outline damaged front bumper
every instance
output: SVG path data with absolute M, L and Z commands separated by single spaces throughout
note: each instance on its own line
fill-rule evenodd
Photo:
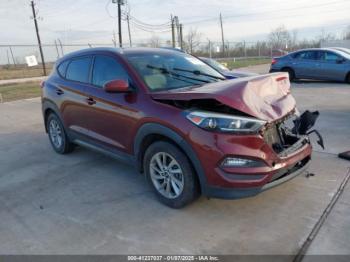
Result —
M 215 179 L 216 185 L 210 183 L 206 186 L 204 194 L 209 197 L 232 199 L 237 198 L 249 197 L 281 184 L 305 172 L 308 167 L 311 160 L 312 148 L 308 134 L 315 131 L 309 131 L 313 126 L 319 113 L 317 113 L 310 123 L 304 119 L 306 115 L 310 118 L 310 114 L 314 114 L 309 112 L 302 115 L 294 119 L 294 126 L 298 127 L 302 126 L 302 128 L 289 129 L 284 126 L 284 120 L 266 129 L 260 136 L 263 144 L 257 146 L 251 145 L 258 148 L 250 153 L 243 156 L 247 158 L 258 159 L 266 165 L 240 168 L 234 167 L 230 168 L 219 166 L 215 168 L 215 175 L 221 179 Z M 229 147 L 222 147 L 226 155 L 236 155 L 235 145 L 231 145 L 232 152 L 228 151 Z M 318 143 L 323 147 L 323 141 L 321 136 Z M 249 140 L 253 141 L 253 137 Z
M 284 175 L 277 179 L 267 183 L 263 186 L 259 187 L 241 188 L 227 188 L 212 186 L 207 186 L 205 195 L 208 197 L 227 199 L 235 199 L 255 196 L 260 193 L 267 190 L 279 185 L 290 180 L 295 177 L 303 173 L 308 169 L 311 160 L 309 157 L 306 162 L 299 166 L 291 172 L 287 171 Z

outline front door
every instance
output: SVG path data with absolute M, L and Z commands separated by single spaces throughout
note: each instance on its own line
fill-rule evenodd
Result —
M 94 142 L 110 149 L 115 149 L 127 153 L 131 153 L 132 149 L 130 145 L 132 145 L 133 131 L 140 113 L 132 106 L 137 100 L 137 92 L 125 93 L 106 93 L 103 88 L 104 84 L 112 80 L 123 80 L 130 81 L 127 71 L 123 67 L 115 57 L 104 55 L 96 55 L 93 62 L 92 76 L 91 81 L 92 85 L 86 87 L 85 90 L 90 104 L 89 111 L 89 117 L 85 120 L 88 121 L 90 137 Z
M 320 72 L 320 76 L 321 74 L 323 79 L 331 80 L 344 81 L 346 73 L 347 73 L 346 66 L 348 66 L 344 63 L 345 59 L 344 59 L 339 55 L 333 52 L 329 51 L 324 51 L 320 52 L 320 65 L 321 63 Z

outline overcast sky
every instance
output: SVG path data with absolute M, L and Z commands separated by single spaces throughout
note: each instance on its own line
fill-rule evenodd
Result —
M 171 14 L 177 15 L 184 26 L 184 35 L 190 27 L 197 28 L 203 35 L 203 41 L 207 41 L 207 37 L 213 41 L 220 41 L 219 18 L 219 13 L 222 12 L 225 34 L 225 38 L 229 41 L 248 41 L 263 40 L 272 29 L 282 24 L 291 30 L 298 30 L 298 38 L 312 38 L 320 34 L 322 29 L 340 36 L 344 30 L 346 26 L 350 24 L 350 0 L 319 0 L 315 1 L 295 0 L 291 1 L 271 0 L 246 0 L 242 1 L 230 0 L 128 0 L 132 16 L 145 23 L 152 24 L 163 24 L 169 22 Z M 43 43 L 53 43 L 54 39 L 60 38 L 63 43 L 111 43 L 112 33 L 116 28 L 116 5 L 108 3 L 112 0 L 36 0 L 36 7 L 40 18 L 39 25 Z M 11 44 L 36 43 L 35 31 L 31 15 L 30 0 L 0 0 L 0 44 Z M 131 22 L 131 30 L 133 41 L 140 42 L 150 38 L 153 34 L 138 29 Z M 171 40 L 170 32 L 155 34 L 165 40 Z M 128 41 L 126 22 L 123 20 L 123 38 Z

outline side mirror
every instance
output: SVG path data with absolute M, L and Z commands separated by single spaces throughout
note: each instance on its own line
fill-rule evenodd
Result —
M 345 60 L 344 58 L 338 58 L 336 61 L 337 64 L 340 64 L 346 61 Z
M 104 92 L 113 93 L 124 93 L 129 92 L 131 91 L 129 87 L 129 83 L 127 81 L 123 80 L 111 80 L 105 84 L 103 88 L 106 91 Z

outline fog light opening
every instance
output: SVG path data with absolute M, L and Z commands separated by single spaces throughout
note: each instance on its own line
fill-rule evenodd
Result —
M 228 157 L 226 158 L 225 158 L 221 165 L 223 167 L 229 168 L 230 167 L 260 167 L 265 165 L 262 161 L 249 159 L 238 157 Z

